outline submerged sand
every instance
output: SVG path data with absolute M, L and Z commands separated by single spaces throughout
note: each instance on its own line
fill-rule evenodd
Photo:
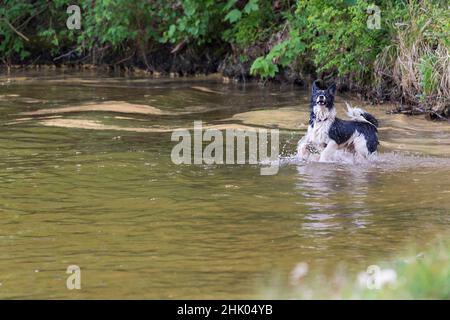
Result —
M 239 121 L 246 125 L 259 126 L 271 128 L 276 128 L 290 130 L 306 129 L 308 124 L 309 114 L 308 112 L 299 110 L 295 107 L 284 107 L 279 109 L 269 110 L 258 110 L 235 114 L 230 120 L 235 121 Z
M 211 106 L 188 105 L 184 110 L 178 111 L 165 110 L 149 105 L 110 100 L 102 102 L 92 102 L 79 105 L 40 109 L 20 113 L 18 119 L 8 123 L 9 125 L 23 123 L 27 121 L 35 121 L 39 124 L 46 126 L 95 130 L 109 130 L 146 133 L 171 132 L 179 128 L 170 125 L 145 127 L 136 125 L 121 123 L 121 120 L 135 120 L 141 123 L 147 119 L 135 117 L 132 115 L 151 116 L 171 116 L 186 115 L 211 110 Z M 432 122 L 420 117 L 410 117 L 403 115 L 389 115 L 385 113 L 389 106 L 377 107 L 361 106 L 378 118 L 381 124 L 379 128 L 382 150 L 396 150 L 433 155 L 450 155 L 450 142 L 448 136 L 450 132 L 450 126 L 445 122 Z M 220 130 L 231 129 L 254 130 L 258 128 L 275 128 L 299 133 L 299 140 L 307 129 L 309 114 L 307 104 L 277 108 L 247 111 L 215 120 L 218 124 L 204 124 L 203 129 L 214 128 Z M 69 114 L 82 112 L 104 112 L 111 113 L 118 123 L 106 124 L 100 120 L 68 118 Z M 211 94 L 221 94 L 223 93 L 201 86 L 190 86 L 190 89 Z M 344 105 L 341 98 L 336 103 L 338 115 L 341 119 L 346 119 Z M 12 94 L 0 96 L 6 99 L 18 99 L 19 95 Z M 192 129 L 193 119 L 191 123 L 186 123 L 186 129 Z M 222 110 L 226 109 L 227 105 L 219 104 Z
M 107 112 L 124 113 L 128 113 L 148 115 L 173 115 L 184 114 L 184 112 L 174 112 L 164 111 L 158 108 L 148 105 L 134 104 L 121 101 L 106 101 L 108 102 L 96 103 L 91 103 L 78 106 L 55 108 L 40 109 L 38 110 L 20 113 L 20 115 L 35 116 L 65 113 L 83 112 L 90 111 L 100 111 Z
M 206 87 L 200 86 L 191 86 L 190 88 L 195 90 L 207 93 L 220 94 L 225 94 L 222 92 L 213 90 Z
M 105 130 L 126 131 L 130 132 L 153 133 L 159 133 L 170 132 L 181 129 L 194 129 L 191 127 L 182 128 L 166 127 L 126 127 L 114 125 L 109 125 L 101 123 L 100 121 L 83 119 L 71 119 L 53 118 L 39 121 L 40 125 L 48 126 L 70 128 L 82 129 L 99 130 Z M 237 124 L 220 124 L 218 125 L 204 125 L 202 129 L 214 129 L 221 130 L 232 129 L 249 130 L 253 131 L 258 129 L 253 127 Z

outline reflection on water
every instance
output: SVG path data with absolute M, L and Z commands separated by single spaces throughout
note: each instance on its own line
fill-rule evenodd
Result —
M 343 227 L 336 221 L 339 216 L 346 217 L 349 223 L 354 225 L 355 228 L 364 228 L 369 222 L 365 219 L 370 213 L 365 202 L 367 195 L 367 189 L 370 184 L 370 177 L 371 173 L 360 167 L 344 166 L 340 168 L 335 165 L 311 164 L 306 165 L 300 165 L 297 167 L 300 181 L 297 186 L 305 200 L 304 203 L 308 208 L 309 213 L 304 216 L 307 222 L 303 223 L 303 228 L 314 231 L 315 230 L 320 234 L 326 234 L 333 229 L 339 229 Z M 343 214 L 340 206 L 340 202 L 334 200 L 342 191 L 352 197 L 351 210 L 350 214 Z
M 308 262 L 310 267 L 332 272 L 337 264 L 344 263 L 352 270 L 361 271 L 371 264 L 394 256 L 409 244 L 416 243 L 425 246 L 435 235 L 449 233 L 450 153 L 450 132 L 448 124 L 437 124 L 402 116 L 388 116 L 380 109 L 369 109 L 381 119 L 382 150 L 377 162 L 364 165 L 324 164 L 303 164 L 287 157 L 276 176 L 259 176 L 259 166 L 234 165 L 176 166 L 170 160 L 170 128 L 190 127 L 195 119 L 222 127 L 238 125 L 281 128 L 282 153 L 289 155 L 304 132 L 303 124 L 307 119 L 307 93 L 289 88 L 225 85 L 215 80 L 192 80 L 99 78 L 78 74 L 75 79 L 60 75 L 40 75 L 41 79 L 0 77 L 0 121 L 2 125 L 0 164 L 0 298 L 256 298 L 260 284 L 270 280 L 274 273 L 287 274 L 300 261 Z M 112 110 L 79 110 L 80 105 L 124 100 L 126 104 L 151 106 L 162 111 L 157 114 L 123 113 Z M 65 289 L 66 269 L 69 264 L 80 265 L 82 272 L 82 291 L 75 292 Z M 40 115 L 38 110 L 73 107 L 74 112 Z M 45 121 L 58 119 L 80 126 L 45 126 Z M 102 126 L 103 130 L 82 129 L 82 123 L 93 123 Z

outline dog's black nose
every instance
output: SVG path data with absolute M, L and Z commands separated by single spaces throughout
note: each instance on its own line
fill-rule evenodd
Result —
M 319 95 L 317 99 L 318 102 L 321 103 L 325 103 L 326 99 L 327 98 L 323 95 Z

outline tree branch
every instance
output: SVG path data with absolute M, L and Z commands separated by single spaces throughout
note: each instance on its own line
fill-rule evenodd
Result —
M 18 35 L 28 42 L 29 42 L 29 38 L 27 37 L 22 33 L 15 28 L 7 19 L 3 18 L 0 20 L 3 20 L 8 26 L 10 28 Z

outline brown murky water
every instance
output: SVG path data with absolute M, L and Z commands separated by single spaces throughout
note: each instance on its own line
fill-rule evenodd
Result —
M 379 159 L 370 165 L 318 164 L 300 164 L 292 157 L 296 143 L 306 130 L 308 93 L 289 87 L 260 87 L 256 85 L 223 84 L 217 78 L 195 79 L 137 79 L 107 77 L 97 74 L 26 74 L 0 76 L 0 216 L 0 298 L 259 298 L 262 287 L 270 283 L 274 276 L 288 273 L 300 260 L 309 263 L 310 267 L 332 272 L 337 264 L 345 263 L 350 270 L 361 271 L 371 264 L 390 259 L 412 243 L 425 247 L 436 235 L 446 235 L 450 230 L 450 126 L 446 123 L 433 123 L 417 118 L 385 114 L 386 107 L 363 106 L 381 119 L 380 137 L 382 142 Z M 171 162 L 170 153 L 175 143 L 170 140 L 171 130 L 182 127 L 191 128 L 194 120 L 203 120 L 205 125 L 222 129 L 229 127 L 260 127 L 281 129 L 280 145 L 284 157 L 278 175 L 261 177 L 259 165 L 176 165 Z M 66 268 L 72 264 L 80 266 L 82 271 L 81 290 L 66 290 Z M 338 114 L 343 116 L 343 97 L 337 97 Z M 355 105 L 359 102 L 345 96 Z

